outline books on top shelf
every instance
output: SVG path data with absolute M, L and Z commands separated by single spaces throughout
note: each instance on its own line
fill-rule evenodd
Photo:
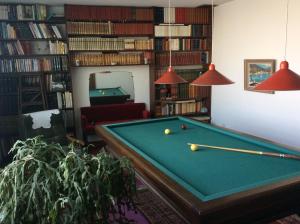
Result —
M 112 38 L 88 37 L 73 37 L 75 38 L 70 37 L 69 40 L 69 46 L 70 50 L 76 50 L 78 51 L 83 50 L 87 51 L 100 50 L 104 51 L 107 50 L 152 50 L 153 48 L 153 39 L 144 39 Z
M 170 23 L 174 23 L 193 24 L 208 24 L 210 21 L 210 9 L 209 7 L 187 8 L 180 7 L 176 8 L 167 8 L 157 7 L 155 8 L 154 9 L 154 22 L 157 23 L 168 23 L 169 21 L 169 15 L 170 17 Z
M 123 7 L 101 6 L 95 6 L 91 7 L 87 5 L 66 5 L 65 8 L 66 15 L 66 19 L 71 20 L 76 20 L 99 21 L 128 21 L 132 22 L 137 21 L 153 21 L 153 8 L 149 7 Z
M 45 20 L 47 17 L 47 6 L 42 4 L 12 4 L 8 5 L 2 4 L 4 5 L 0 5 L 0 19 L 3 20 Z

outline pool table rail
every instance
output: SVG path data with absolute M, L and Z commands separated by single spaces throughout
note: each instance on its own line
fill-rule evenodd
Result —
M 258 187 L 219 198 L 206 201 L 202 201 L 166 175 L 123 142 L 117 138 L 104 127 L 98 125 L 95 129 L 96 133 L 104 139 L 116 155 L 128 157 L 132 162 L 136 170 L 148 183 L 152 187 L 180 213 L 189 223 L 210 224 L 235 223 L 240 224 L 245 223 L 264 223 L 300 211 L 300 177 L 296 177 Z M 256 172 L 263 172 L 259 170 Z

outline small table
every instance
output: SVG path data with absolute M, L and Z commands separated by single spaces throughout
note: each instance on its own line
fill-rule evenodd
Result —
M 115 87 L 117 88 L 103 88 L 92 90 L 89 91 L 90 100 L 90 104 L 92 105 L 107 104 L 112 104 L 123 103 L 130 99 L 130 94 L 126 93 L 126 91 L 120 87 Z
M 138 174 L 157 192 L 165 199 L 187 220 L 191 223 L 210 224 L 231 223 L 263 223 L 300 211 L 300 161 L 291 159 L 216 150 L 205 148 L 195 152 L 191 151 L 187 143 L 193 143 L 273 152 L 295 154 L 299 155 L 299 152 L 259 139 L 209 125 L 204 123 L 181 117 L 165 118 L 100 126 L 96 126 L 96 133 L 106 141 L 114 153 L 120 156 L 128 156 L 132 161 Z M 172 129 L 172 133 L 168 136 L 163 133 L 166 128 Z M 180 129 L 183 123 L 187 126 L 186 130 Z

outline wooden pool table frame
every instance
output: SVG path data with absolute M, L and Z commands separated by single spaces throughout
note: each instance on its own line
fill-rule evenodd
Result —
M 110 104 L 115 104 L 124 103 L 130 99 L 130 95 L 125 93 L 123 94 L 125 95 L 105 95 L 93 96 L 89 96 L 90 100 L 90 104 L 93 105 Z M 108 88 L 106 89 L 110 89 L 112 88 Z
M 271 221 L 300 211 L 300 177 L 296 177 L 244 191 L 208 201 L 202 201 L 189 192 L 159 170 L 128 146 L 119 140 L 101 126 L 95 128 L 96 133 L 105 140 L 113 154 L 120 156 L 126 156 L 132 161 L 138 174 L 162 197 L 190 223 L 207 224 L 221 224 L 225 223 L 229 224 L 260 223 L 267 223 Z M 257 172 L 264 172 L 258 169 Z

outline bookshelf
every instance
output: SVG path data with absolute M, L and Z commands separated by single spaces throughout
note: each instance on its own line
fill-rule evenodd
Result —
M 0 3 L 0 106 L 0 118 L 10 117 L 15 117 L 19 114 L 29 113 L 37 111 L 57 108 L 70 110 L 72 104 L 71 96 L 64 98 L 65 94 L 69 95 L 72 91 L 71 77 L 69 73 L 68 52 L 68 42 L 66 36 L 66 22 L 64 18 L 53 11 L 58 10 L 57 6 L 50 6 L 42 4 Z M 1 141 L 2 146 L 10 146 L 9 135 Z M 74 117 L 73 111 L 70 116 Z M 60 11 L 63 11 L 63 6 Z M 66 105 L 70 106 L 67 109 Z
M 65 13 L 67 21 L 67 31 L 69 42 L 70 62 L 71 66 L 78 67 L 92 66 L 133 65 L 142 65 L 152 63 L 154 45 L 153 32 L 154 32 L 153 17 L 153 8 L 149 7 L 125 7 L 95 6 L 73 5 L 65 5 Z
M 159 85 L 153 86 L 154 98 L 154 112 L 155 116 L 168 116 L 172 115 L 197 116 L 210 116 L 211 87 L 195 87 L 188 84 L 197 78 L 200 74 L 205 72 L 210 61 L 211 47 L 211 17 L 210 8 L 206 6 L 195 8 L 166 8 L 158 7 L 154 8 L 154 43 L 155 65 L 153 69 L 154 76 L 153 80 L 156 80 L 166 71 L 169 64 L 169 50 L 171 47 L 172 53 L 172 65 L 175 69 L 175 72 L 189 82 L 188 83 L 169 86 Z M 169 21 L 171 25 L 171 39 L 169 39 Z M 170 93 L 167 97 L 166 92 Z

